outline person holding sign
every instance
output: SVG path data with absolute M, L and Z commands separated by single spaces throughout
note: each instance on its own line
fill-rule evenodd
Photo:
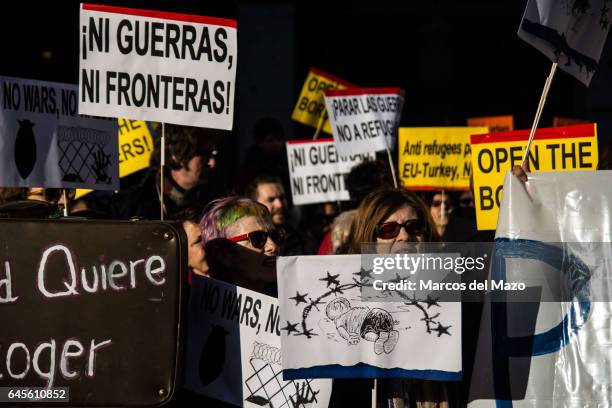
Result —
M 217 151 L 215 145 L 218 136 L 213 130 L 175 125 L 165 125 L 166 151 L 166 161 L 164 169 L 164 176 L 163 197 L 165 218 L 174 219 L 177 213 L 195 203 L 209 203 L 212 195 L 209 190 L 208 184 L 212 170 L 216 167 L 216 157 Z M 111 215 L 117 219 L 128 219 L 134 217 L 141 217 L 145 219 L 159 219 L 160 213 L 160 195 L 161 147 L 158 139 L 151 157 L 151 168 L 139 185 L 122 193 L 111 205 Z
M 274 227 L 267 208 L 261 204 L 247 198 L 235 196 L 215 200 L 210 203 L 200 223 L 202 234 L 201 239 L 206 253 L 210 276 L 251 290 L 266 294 L 275 294 L 276 272 L 276 260 L 283 237 L 281 230 Z

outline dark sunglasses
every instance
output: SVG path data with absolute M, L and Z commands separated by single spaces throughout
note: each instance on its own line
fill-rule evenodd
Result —
M 405 229 L 408 235 L 413 237 L 416 236 L 421 235 L 425 236 L 427 233 L 427 228 L 424 222 L 417 220 L 411 220 L 403 224 L 400 224 L 396 222 L 388 222 L 381 224 L 376 227 L 376 231 L 379 238 L 384 239 L 391 239 L 396 238 L 399 234 L 402 227 Z
M 258 230 L 228 238 L 232 242 L 237 242 L 247 240 L 249 240 L 252 246 L 257 249 L 263 249 L 269 237 L 276 245 L 281 245 L 284 240 L 284 232 L 279 229 L 274 229 L 269 231 Z
M 446 207 L 450 207 L 450 202 L 445 200 L 446 201 L 438 200 L 433 200 L 431 206 L 433 207 L 437 207 L 441 206 L 444 201 L 445 208 Z

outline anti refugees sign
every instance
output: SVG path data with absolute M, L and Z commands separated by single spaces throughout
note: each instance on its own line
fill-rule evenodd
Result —
M 80 22 L 79 113 L 101 116 L 130 118 L 228 130 L 232 129 L 234 109 L 234 98 L 237 55 L 237 25 L 235 21 L 219 18 L 88 4 L 81 4 Z
M 117 122 L 113 120 L 80 116 L 77 112 L 77 87 L 73 85 L 6 77 L 0 77 L 0 100 L 2 104 L 0 112 L 0 186 L 5 187 L 92 188 L 102 190 L 115 190 L 119 187 L 117 147 Z
M 344 177 L 354 166 L 364 161 L 375 159 L 375 153 L 368 153 L 349 156 L 339 156 L 332 138 L 327 139 L 287 141 L 287 155 L 289 167 L 291 190 L 294 204 L 299 205 L 336 201 L 345 201 L 350 199 L 349 193 L 346 187 Z
M 437 128 L 399 128 L 399 172 L 402 183 L 406 188 L 417 190 L 433 190 L 437 189 L 456 190 L 469 189 L 472 172 L 470 136 L 474 134 L 482 134 L 488 131 L 488 127 L 441 127 Z
M 404 101 L 404 92 L 399 88 L 350 88 L 345 90 L 328 90 L 324 91 L 326 105 L 337 149 L 340 155 L 344 156 L 393 149 Z
M 521 165 L 524 149 L 529 136 L 529 129 L 519 131 L 471 136 L 472 150 L 472 165 L 474 173 L 474 192 L 477 217 L 477 225 L 479 230 L 495 230 L 502 196 L 504 173 L 516 165 Z M 589 124 L 555 128 L 543 128 L 537 129 L 528 159 L 531 172 L 583 170 L 596 170 L 598 161 L 597 129 L 595 124 Z

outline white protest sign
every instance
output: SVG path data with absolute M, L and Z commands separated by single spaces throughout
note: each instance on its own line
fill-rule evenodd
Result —
M 461 351 L 461 304 L 457 302 L 438 303 L 433 299 L 411 299 L 404 302 L 393 301 L 363 302 L 361 296 L 361 286 L 373 282 L 374 278 L 372 272 L 361 268 L 361 255 L 330 255 L 316 256 L 280 257 L 277 262 L 277 273 L 282 322 L 287 322 L 282 331 L 283 378 L 390 377 L 407 377 L 437 380 L 460 380 L 462 368 Z
M 250 407 L 268 406 L 273 407 L 327 407 L 331 393 L 331 380 L 320 380 L 282 381 L 279 305 L 277 299 L 249 290 L 205 277 L 193 276 L 188 317 L 185 387 L 192 391 L 239 406 Z
M 597 67 L 610 27 L 611 9 L 607 0 L 575 1 L 568 2 L 556 0 L 528 0 L 518 33 L 518 36 L 544 54 L 553 62 L 557 62 L 560 69 L 570 74 L 588 86 Z
M 334 137 L 339 154 L 343 156 L 393 149 L 397 135 L 397 131 L 404 101 L 403 90 L 396 88 L 350 88 L 343 90 L 324 90 L 326 106 Z
M 86 188 L 101 190 L 116 190 L 119 186 L 118 163 L 118 133 L 116 120 L 83 117 L 77 114 L 77 86 L 66 84 L 5 77 L 0 77 L 0 99 L 2 106 L 0 113 L 0 187 Z
M 237 53 L 237 30 L 235 21 L 219 18 L 88 4 L 81 4 L 80 23 L 79 113 L 111 117 L 120 117 L 228 130 L 232 130 Z
M 523 183 L 508 171 L 505 177 L 496 233 L 496 251 L 489 274 L 490 278 L 510 282 L 523 282 L 542 301 L 524 302 L 497 302 L 486 299 L 484 303 L 469 397 L 469 408 L 509 407 L 521 408 L 592 407 L 609 406 L 612 399 L 612 371 L 610 325 L 612 318 L 612 266 L 607 260 L 612 257 L 612 220 L 608 215 L 612 208 L 611 171 L 566 171 L 529 173 L 528 183 Z
M 344 180 L 344 175 L 350 172 L 352 167 L 364 161 L 376 159 L 373 152 L 348 156 L 339 156 L 332 138 L 314 140 L 296 140 L 287 142 L 287 155 L 289 167 L 291 190 L 294 204 L 299 205 L 336 201 L 344 201 L 350 199 Z

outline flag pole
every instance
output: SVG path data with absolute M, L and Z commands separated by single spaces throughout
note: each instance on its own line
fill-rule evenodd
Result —
M 66 188 L 62 189 L 62 191 L 64 204 L 63 213 L 64 217 L 68 217 L 69 213 L 68 212 L 68 203 L 67 199 Z
M 319 136 L 321 130 L 323 126 L 323 124 L 325 120 L 326 110 L 322 113 L 322 114 L 319 120 L 316 131 L 313 137 L 313 140 L 317 140 Z
M 378 379 L 375 378 L 374 381 L 374 385 L 372 391 L 371 404 L 371 408 L 376 408 L 377 406 L 377 387 Z
M 160 176 L 160 220 L 163 221 L 164 219 L 164 178 L 165 156 L 165 124 L 163 121 L 161 124 L 162 128 L 161 141 L 161 145 Z
M 386 149 L 389 163 L 392 174 L 394 184 L 395 188 L 398 188 L 398 183 L 396 174 L 392 158 L 390 150 L 388 146 L 386 146 Z
M 550 72 L 546 80 L 541 96 L 534 120 L 532 126 L 522 162 L 521 167 L 525 168 L 527 161 L 530 147 L 534 138 L 537 127 L 546 101 L 549 90 L 557 68 L 558 62 L 553 62 Z

